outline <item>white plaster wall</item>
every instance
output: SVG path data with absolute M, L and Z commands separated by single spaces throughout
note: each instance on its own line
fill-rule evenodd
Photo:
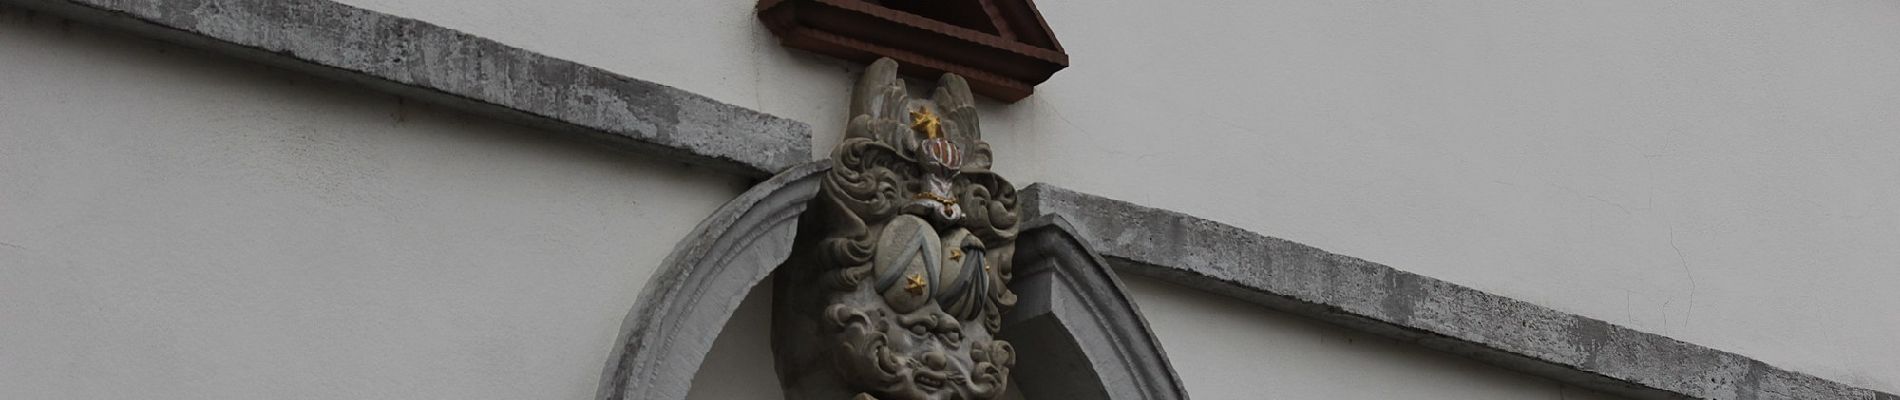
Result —
M 1762 359 L 1776 365 L 1874 389 L 1900 392 L 1900 296 L 1900 245 L 1900 118 L 1900 2 L 1872 0 L 1813 2 L 1725 1 L 1312 1 L 1206 0 L 1184 1 L 1039 0 L 1074 63 L 1021 104 L 987 106 L 986 124 L 1002 170 L 1020 184 L 1041 181 L 1204 217 L 1535 303 Z M 555 0 L 531 4 L 512 1 L 344 0 L 355 4 L 438 23 L 811 123 L 821 150 L 836 141 L 851 76 L 833 62 L 778 47 L 751 15 L 753 0 Z
M 1075 65 L 1015 106 L 988 105 L 986 124 L 1002 170 L 1021 185 L 1037 180 L 1197 215 L 1481 289 L 1730 351 L 1875 390 L 1900 391 L 1900 2 L 1530 1 L 1038 1 Z M 469 323 L 489 328 L 497 343 L 529 335 L 595 335 L 598 343 L 562 343 L 561 354 L 601 358 L 612 329 L 509 331 L 486 323 L 510 318 L 617 325 L 647 269 L 698 218 L 736 191 L 721 178 L 596 152 L 588 146 L 540 142 L 537 133 L 427 110 L 386 127 L 393 100 L 300 80 L 300 85 L 233 87 L 230 74 L 255 82 L 294 79 L 225 73 L 252 68 L 180 55 L 124 61 L 151 46 L 96 42 L 73 49 L 46 28 L 0 37 L 0 128 L 58 126 L 62 135 L 1 135 L 0 239 L 29 249 L 50 248 L 63 256 L 169 261 L 206 269 L 189 278 L 4 271 L 38 278 L 7 278 L 41 292 L 35 299 L 68 299 L 61 307 L 0 306 L 9 313 L 63 311 L 22 321 L 91 318 L 28 331 L 52 337 L 3 344 L 120 339 L 66 369 L 101 373 L 117 356 L 153 370 L 117 387 L 199 380 L 173 365 L 235 366 L 242 373 L 314 381 L 258 384 L 296 389 L 451 387 L 452 394 L 511 395 L 518 375 L 560 380 L 557 398 L 591 396 L 595 370 L 575 374 L 485 359 L 417 362 L 411 355 L 451 353 Z M 753 0 L 343 0 L 375 10 L 410 16 L 813 124 L 818 149 L 836 141 L 854 67 L 778 47 L 751 14 Z M 466 229 L 526 226 L 545 235 L 562 206 L 541 201 L 442 207 L 476 199 L 451 193 L 632 193 L 647 212 L 628 221 L 681 221 L 667 234 L 591 234 L 623 224 L 595 218 L 560 224 L 611 247 L 614 254 L 591 254 L 589 278 L 508 275 L 455 284 L 484 288 L 559 287 L 553 300 L 521 292 L 391 286 L 387 279 L 327 277 L 317 289 L 272 281 L 279 273 L 241 275 L 202 265 L 228 256 L 247 265 L 303 260 L 317 249 L 370 276 L 439 276 L 443 263 L 417 269 L 371 268 L 438 257 L 441 249 L 517 248 L 536 242 L 467 232 L 446 235 L 386 220 L 424 212 L 429 222 Z M 131 155 L 179 150 L 176 137 L 112 152 L 83 143 L 125 143 L 127 133 L 294 126 L 337 135 L 371 129 L 502 138 L 475 156 L 439 148 L 441 140 L 393 135 L 298 141 L 381 149 L 364 143 L 401 140 L 406 150 L 284 152 L 323 155 L 294 169 L 312 178 L 263 178 L 283 162 L 173 161 L 203 171 L 194 181 L 122 174 L 160 174 Z M 332 347 L 384 342 L 374 335 L 341 336 L 371 329 L 398 335 L 390 344 L 343 351 L 233 341 L 239 332 L 211 338 L 252 347 L 213 352 L 223 358 L 190 360 L 200 352 L 161 349 L 147 341 L 191 341 L 205 333 L 177 327 L 266 331 Z M 352 220 L 283 243 L 257 234 L 283 215 Z M 1268 318 L 1241 323 L 1285 329 L 1207 338 L 1206 346 L 1228 347 L 1312 333 Z M 10 141 L 70 140 L 72 107 L 89 107 L 86 123 L 109 136 L 49 150 Z M 176 186 L 259 199 L 312 198 L 235 206 L 156 195 Z M 1252 398 L 1250 380 L 1185 377 L 1201 396 Z M 394 176 L 354 198 L 290 184 Z M 268 372 L 255 354 L 342 355 Z M 496 167 L 511 156 L 541 169 L 607 167 L 592 178 Z M 517 184 L 416 177 L 431 174 L 515 173 Z M 464 261 L 493 269 L 531 256 L 499 249 Z M 273 311 L 327 300 L 355 299 L 313 317 Z M 1198 342 L 1170 338 L 1171 322 L 1157 322 L 1167 347 L 1184 358 Z M 334 109 L 322 117 L 265 112 L 313 102 Z M 407 321 L 413 311 L 455 311 L 472 320 Z M 41 384 L 56 368 L 0 367 Z M 77 343 L 51 350 L 0 349 L 60 361 Z M 1145 308 L 1167 309 L 1154 287 L 1135 287 Z M 262 144 L 212 142 L 269 161 Z M 158 237 L 129 252 L 100 239 Z M 371 202 L 314 213 L 334 198 Z M 50 250 L 0 249 L 11 261 Z M 128 304 L 171 311 L 146 320 Z M 599 173 L 629 181 L 619 187 L 592 183 Z M 397 292 L 433 293 L 385 307 Z M 78 96 L 61 105 L 20 97 Z M 142 93 L 100 76 L 146 83 Z M 268 317 L 287 322 L 246 328 L 242 323 Z M 611 285 L 613 289 L 574 290 L 557 284 Z M 249 318 L 219 314 L 220 307 L 250 311 Z M 118 264 L 33 261 L 37 266 Z M 184 306 L 151 300 L 196 297 Z M 349 365 L 340 375 L 304 374 Z M 545 153 L 520 154 L 523 140 Z M 1418 365 L 1395 353 L 1391 366 Z M 686 184 L 695 193 L 657 193 Z
M 1267 309 L 1239 300 L 1138 277 L 1122 276 L 1124 282 L 1135 297 L 1192 397 L 1204 399 L 1406 399 L 1481 400 L 1488 399 L 1609 400 L 1615 397 L 1541 378 L 1510 371 L 1449 354 Z
M 590 399 L 623 318 L 653 268 L 697 222 L 744 187 L 738 179 L 627 155 L 551 134 L 400 102 L 392 97 L 166 46 L 13 14 L 0 14 L 0 399 Z
M 1900 390 L 1900 245 L 1900 29 L 1900 3 L 1888 1 L 1774 2 L 1744 1 L 1213 1 L 1039 1 L 1075 63 L 1022 104 L 987 109 L 1000 164 L 1020 182 L 1039 181 L 1184 212 L 1547 306 L 1754 357 L 1776 365 L 1890 393 Z

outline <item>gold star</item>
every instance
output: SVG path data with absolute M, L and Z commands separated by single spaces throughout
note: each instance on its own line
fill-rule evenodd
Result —
M 941 137 L 941 126 L 940 119 L 927 108 L 923 108 L 916 111 L 911 111 L 910 114 L 912 118 L 912 129 L 924 133 L 927 139 L 935 139 Z
M 918 274 L 912 274 L 907 277 L 907 281 L 904 289 L 914 295 L 922 295 L 927 285 L 922 276 Z
M 960 250 L 956 249 L 951 249 L 949 255 L 949 259 L 952 261 L 959 261 L 963 258 L 963 254 Z

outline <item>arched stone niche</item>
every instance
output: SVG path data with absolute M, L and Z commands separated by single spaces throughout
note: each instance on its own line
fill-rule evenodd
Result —
M 1010 287 L 1020 296 L 1016 308 L 1006 316 L 1002 337 L 1017 346 L 1020 360 L 1014 375 L 1025 399 L 1095 398 L 1106 399 L 1183 399 L 1188 398 L 1168 360 L 1136 306 L 1106 262 L 1074 234 L 1075 230 L 1059 215 L 1048 215 L 1029 222 L 1017 239 L 1016 275 Z
M 792 253 L 799 218 L 815 195 L 829 164 L 820 161 L 791 168 L 741 194 L 706 219 L 668 257 L 645 288 L 627 317 L 602 377 L 598 399 L 678 400 L 686 398 L 694 377 L 714 341 L 748 292 L 767 278 Z M 1016 344 L 1020 360 L 1011 381 L 1025 399 L 1084 398 L 1123 399 L 1184 399 L 1188 397 L 1138 310 L 1107 265 L 1059 216 L 1048 216 L 1023 225 L 1014 259 L 1018 272 L 1009 287 L 1021 297 L 1016 308 L 1006 316 L 1001 336 Z

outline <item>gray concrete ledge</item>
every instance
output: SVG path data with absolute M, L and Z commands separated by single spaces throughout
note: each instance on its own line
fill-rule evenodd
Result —
M 1613 394 L 1645 399 L 1834 400 L 1838 399 L 1895 400 L 1899 397 L 1778 368 L 1754 359 L 1523 302 L 1183 214 L 1080 193 L 1038 183 L 1021 192 L 1026 217 L 1054 214 L 1065 216 L 1079 235 L 1120 271 L 1152 277 L 1468 357 L 1507 368 Z
M 686 91 L 539 54 L 425 22 L 365 10 L 326 0 L 0 0 L 0 4 L 14 5 L 85 23 L 121 29 L 140 35 L 324 77 L 524 125 L 606 139 L 617 147 L 760 178 L 811 159 L 810 128 L 802 123 L 719 102 Z

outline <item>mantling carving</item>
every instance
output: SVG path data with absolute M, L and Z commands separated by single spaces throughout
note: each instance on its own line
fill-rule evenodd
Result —
M 912 99 L 897 74 L 897 63 L 882 58 L 867 69 L 855 92 L 845 139 L 832 151 L 832 167 L 802 221 L 794 253 L 780 270 L 775 292 L 774 343 L 782 383 L 791 399 L 976 400 L 1001 398 L 1017 356 L 1009 343 L 995 338 L 1017 297 L 1008 289 L 1019 219 L 1015 187 L 991 171 L 992 151 L 983 140 L 969 84 L 956 75 L 944 74 L 931 99 Z

